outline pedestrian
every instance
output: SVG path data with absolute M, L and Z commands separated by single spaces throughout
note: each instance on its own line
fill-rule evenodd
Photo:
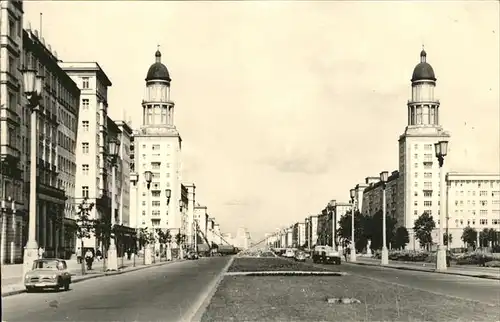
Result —
M 348 247 L 345 247 L 343 253 L 345 261 L 346 263 L 347 261 L 347 257 L 349 249 Z
M 80 264 L 82 263 L 82 250 L 79 246 L 76 251 L 77 263 Z
M 96 253 L 96 257 L 97 261 L 101 261 L 102 259 L 102 254 L 100 249 L 97 249 Z
M 39 259 L 45 258 L 44 257 L 44 255 L 45 251 L 43 247 L 41 245 L 38 250 L 38 255 Z
M 94 257 L 93 253 L 89 248 L 85 254 L 85 260 L 87 265 L 87 269 L 90 270 L 92 270 L 92 266 Z

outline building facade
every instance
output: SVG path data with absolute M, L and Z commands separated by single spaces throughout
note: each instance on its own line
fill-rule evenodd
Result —
M 22 100 L 23 94 L 23 79 L 19 69 L 23 63 L 23 6 L 22 1 L 9 1 L 0 1 L 0 136 L 0 197 L 1 201 L 0 214 L 1 231 L 0 242 L 0 264 L 7 263 L 22 262 L 22 248 L 25 242 L 23 235 L 23 217 L 27 217 L 28 204 L 25 200 L 26 191 L 24 185 L 26 176 L 25 169 L 28 165 L 26 157 L 29 153 L 29 145 L 25 147 L 29 134 L 26 125 L 29 120 L 30 112 Z M 24 118 L 28 115 L 28 121 Z
M 361 213 L 368 216 L 372 216 L 379 211 L 382 211 L 383 199 L 383 186 L 380 179 L 376 182 L 371 182 L 368 187 L 365 188 L 363 192 L 363 197 L 362 206 L 360 210 Z M 399 171 L 393 171 L 389 176 L 386 185 L 386 207 L 387 215 L 395 219 L 395 220 L 402 217 L 397 215 L 398 207 L 398 191 L 397 192 L 398 186 Z M 400 225 L 404 225 L 404 221 L 397 224 Z
M 44 76 L 44 89 L 37 114 L 38 141 L 37 154 L 37 174 L 29 174 L 29 165 L 25 166 L 25 199 L 29 201 L 29 181 L 36 175 L 37 179 L 37 241 L 39 246 L 45 249 L 46 256 L 61 257 L 65 258 L 71 255 L 75 240 L 71 233 L 76 225 L 74 205 L 75 191 L 76 147 L 80 91 L 77 85 L 61 68 L 58 64 L 58 59 L 42 38 L 38 36 L 38 32 L 27 29 L 23 33 L 24 66 L 37 69 L 38 74 Z M 26 153 L 26 161 L 30 160 L 29 149 L 31 139 L 28 134 L 25 139 L 27 148 Z M 30 120 L 30 111 L 26 109 L 25 119 Z M 27 121 L 26 133 L 30 133 L 29 127 L 34 126 Z
M 131 148 L 132 129 L 130 125 L 124 121 L 116 121 L 115 123 L 118 127 L 121 133 L 119 156 L 121 172 L 119 179 L 121 188 L 118 192 L 119 198 L 119 206 L 118 210 L 119 216 L 119 222 L 128 227 L 135 227 L 135 222 L 131 221 L 131 200 L 131 184 L 130 179 L 131 171 L 130 146 Z
M 111 177 L 111 164 L 109 158 L 108 115 L 108 88 L 113 84 L 97 62 L 64 62 L 60 61 L 59 65 L 73 80 L 81 90 L 77 140 L 76 145 L 76 167 L 72 170 L 76 173 L 75 196 L 75 208 L 86 198 L 95 205 L 90 214 L 91 219 L 100 219 L 111 214 L 112 210 L 111 201 L 112 194 L 109 188 Z M 95 236 L 83 239 L 83 247 L 93 249 L 100 247 L 100 243 Z M 77 250 L 82 246 L 79 240 L 76 245 Z
M 461 239 L 462 233 L 465 227 L 471 227 L 479 232 L 485 229 L 494 229 L 500 232 L 500 174 L 470 173 L 448 172 L 447 177 L 448 213 L 446 225 L 446 230 L 451 237 L 449 247 L 464 247 L 464 243 Z
M 196 187 L 194 183 L 185 183 L 184 185 L 187 190 L 187 197 L 186 222 L 186 228 L 185 232 L 187 245 L 194 245 L 195 234 L 196 232 L 195 215 L 196 195 L 195 190 L 196 192 Z
M 145 96 L 142 102 L 143 114 L 142 124 L 139 131 L 134 136 L 134 169 L 138 176 L 138 200 L 140 217 L 138 221 L 138 228 L 152 227 L 169 230 L 173 236 L 180 231 L 183 221 L 181 206 L 181 137 L 174 124 L 174 103 L 170 97 L 170 85 L 171 79 L 167 68 L 161 61 L 161 54 L 158 50 L 155 54 L 156 61 L 150 67 L 147 73 Z M 153 172 L 152 181 L 148 188 L 144 174 L 147 170 Z M 171 196 L 166 195 L 168 189 Z
M 416 245 L 413 230 L 414 222 L 424 211 L 436 217 L 439 216 L 439 205 L 440 185 L 439 166 L 435 155 L 434 144 L 442 140 L 450 140 L 450 134 L 442 128 L 440 117 L 440 102 L 435 96 L 436 78 L 433 68 L 427 61 L 427 54 L 423 49 L 420 54 L 420 62 L 414 69 L 411 81 L 412 95 L 407 104 L 408 114 L 407 125 L 405 131 L 399 138 L 399 168 L 398 191 L 400 202 L 403 206 L 401 212 L 397 212 L 398 222 L 403 223 L 410 233 L 410 245 Z

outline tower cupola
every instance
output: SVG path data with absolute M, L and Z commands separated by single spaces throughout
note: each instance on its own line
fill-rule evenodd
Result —
M 423 48 L 420 54 L 420 63 L 418 63 L 415 67 L 413 72 L 411 81 L 413 82 L 420 81 L 436 81 L 436 79 L 434 71 L 432 67 L 426 60 L 427 60 L 427 56 L 426 52 Z
M 155 63 L 154 63 L 149 67 L 146 78 L 146 82 L 155 81 L 163 81 L 169 83 L 170 83 L 171 79 L 167 68 L 161 61 L 161 53 L 158 48 L 155 54 Z

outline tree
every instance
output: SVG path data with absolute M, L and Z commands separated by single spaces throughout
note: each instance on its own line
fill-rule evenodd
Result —
M 469 226 L 468 226 L 464 228 L 461 238 L 463 242 L 470 246 L 474 249 L 476 248 L 476 244 L 477 236 L 478 234 L 476 230 Z
M 425 212 L 415 220 L 414 225 L 415 236 L 419 241 L 421 247 L 425 247 L 428 251 L 432 242 L 432 232 L 435 227 L 435 223 L 433 217 L 429 213 Z
M 396 229 L 395 233 L 394 238 L 392 241 L 392 243 L 396 249 L 401 249 L 405 247 L 409 242 L 409 235 L 408 231 L 405 227 L 401 226 Z
M 94 207 L 94 203 L 89 203 L 88 198 L 84 198 L 80 204 L 78 205 L 78 209 L 76 219 L 77 223 L 76 236 L 80 241 L 81 245 L 82 259 L 81 263 L 82 275 L 86 274 L 85 273 L 85 262 L 83 259 L 84 255 L 83 250 L 84 252 L 84 245 L 83 238 L 90 238 L 93 232 L 95 232 L 95 221 L 90 218 L 90 213 Z
M 381 249 L 383 245 L 383 233 L 383 215 L 381 210 L 376 212 L 373 216 L 369 217 L 367 216 L 364 221 L 364 230 L 367 238 L 371 239 L 371 249 Z M 387 243 L 391 242 L 394 238 L 395 234 L 395 229 L 397 222 L 393 217 L 387 216 L 386 219 L 386 235 Z
M 157 228 L 157 234 L 161 249 L 164 245 L 168 245 L 171 243 L 172 237 L 170 232 L 167 228 L 167 230 L 163 230 L 159 228 Z M 161 256 L 160 257 L 161 259 Z
M 453 241 L 453 236 L 449 233 L 445 233 L 443 234 L 444 244 L 446 246 L 448 246 L 449 242 L 451 244 Z
M 367 243 L 367 235 L 365 231 L 367 218 L 357 210 L 354 217 L 355 223 L 355 247 L 358 252 L 361 252 L 366 247 Z M 346 246 L 351 243 L 351 234 L 352 222 L 351 211 L 349 211 L 340 218 L 338 226 L 337 233 L 343 245 Z
M 485 228 L 480 232 L 479 236 L 480 242 L 480 246 L 484 247 L 488 247 L 491 241 L 492 246 L 494 245 L 497 240 L 497 231 L 496 233 L 495 229 L 489 228 Z
M 140 228 L 138 231 L 138 238 L 140 247 L 145 247 L 151 243 L 155 242 L 155 236 L 154 232 L 148 231 L 150 230 L 146 227 L 144 228 Z M 145 265 L 146 259 L 146 252 L 144 251 L 143 259 Z

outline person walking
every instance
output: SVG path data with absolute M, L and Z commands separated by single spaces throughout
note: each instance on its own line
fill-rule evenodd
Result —
M 85 254 L 85 260 L 87 265 L 87 269 L 90 270 L 92 270 L 92 266 L 94 258 L 93 252 L 92 252 L 89 248 Z

